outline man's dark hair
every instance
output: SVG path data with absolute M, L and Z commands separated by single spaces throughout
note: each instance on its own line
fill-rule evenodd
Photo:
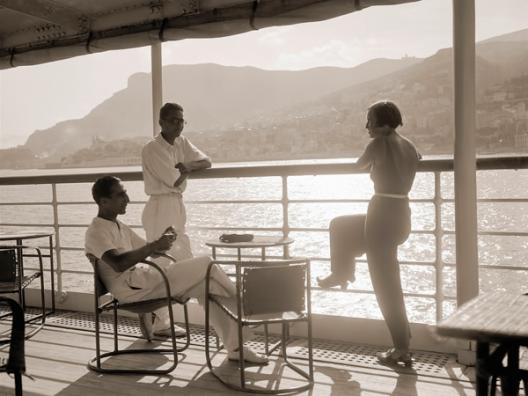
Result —
M 166 117 L 171 113 L 175 111 L 179 111 L 183 112 L 183 108 L 180 104 L 172 103 L 168 102 L 170 103 L 166 103 L 161 107 L 159 115 L 159 119 L 162 120 L 166 120 Z
M 373 104 L 369 107 L 368 112 L 375 115 L 376 121 L 378 127 L 382 127 L 386 125 L 390 127 L 395 129 L 399 126 L 403 126 L 402 118 L 401 113 L 397 106 L 393 102 L 386 100 L 380 101 Z
M 92 194 L 94 201 L 99 205 L 101 198 L 110 198 L 112 193 L 112 187 L 117 184 L 118 184 L 122 181 L 114 176 L 108 175 L 97 179 L 92 187 Z

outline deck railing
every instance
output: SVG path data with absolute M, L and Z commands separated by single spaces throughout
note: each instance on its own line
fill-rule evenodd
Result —
M 286 236 L 293 232 L 326 232 L 328 228 L 304 227 L 291 227 L 289 220 L 289 209 L 291 204 L 306 203 L 315 203 L 323 205 L 339 203 L 366 203 L 369 199 L 290 199 L 288 178 L 293 176 L 314 175 L 337 175 L 363 173 L 354 169 L 350 163 L 316 163 L 318 164 L 250 166 L 215 168 L 193 174 L 191 178 L 198 179 L 217 179 L 236 178 L 281 177 L 280 199 L 212 200 L 202 200 L 188 201 L 188 204 L 212 205 L 225 204 L 280 204 L 282 208 L 282 227 L 216 227 L 202 225 L 193 229 L 216 231 L 279 232 Z M 82 246 L 61 246 L 61 232 L 70 227 L 85 228 L 88 224 L 60 223 L 60 210 L 67 205 L 79 205 L 94 204 L 89 199 L 82 201 L 62 201 L 58 195 L 57 186 L 61 184 L 82 183 L 89 183 L 107 172 L 35 176 L 0 177 L 0 186 L 47 184 L 51 186 L 51 202 L 29 202 L 5 201 L 0 196 L 0 210 L 4 207 L 24 205 L 51 205 L 53 214 L 53 223 L 6 222 L 0 219 L 0 229 L 11 229 L 19 227 L 46 228 L 53 228 L 55 246 L 57 291 L 60 295 L 63 291 L 63 274 L 89 274 L 90 272 L 63 268 L 62 261 L 63 251 L 79 251 L 81 257 Z M 429 203 L 434 205 L 434 228 L 427 230 L 412 230 L 413 234 L 433 235 L 434 239 L 434 261 L 404 261 L 403 265 L 434 267 L 435 293 L 405 293 L 407 297 L 435 299 L 435 318 L 439 321 L 444 315 L 444 302 L 455 304 L 455 295 L 444 296 L 444 286 L 443 271 L 445 267 L 454 267 L 455 263 L 445 263 L 443 257 L 443 238 L 447 235 L 453 235 L 455 231 L 443 229 L 442 222 L 442 210 L 444 204 L 454 202 L 453 198 L 443 196 L 441 176 L 445 172 L 453 172 L 453 160 L 423 160 L 419 165 L 419 172 L 434 173 L 434 192 L 430 198 L 411 198 L 411 203 Z M 528 157 L 511 157 L 482 158 L 477 161 L 478 171 L 506 169 L 528 169 Z M 142 181 L 142 173 L 137 172 L 113 172 L 124 181 Z M 503 203 L 528 202 L 525 198 L 479 198 L 479 202 L 498 202 Z M 528 271 L 528 266 L 485 265 L 481 264 L 479 268 Z M 528 236 L 528 232 L 486 231 L 478 234 L 498 236 Z M 373 294 L 372 290 L 355 288 L 349 293 L 358 293 Z M 311 257 L 315 261 L 329 261 L 329 257 Z M 145 201 L 133 201 L 132 204 L 141 204 Z

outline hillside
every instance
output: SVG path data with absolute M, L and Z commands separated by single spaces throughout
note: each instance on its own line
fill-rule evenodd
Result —
M 394 99 L 402 109 L 405 124 L 402 132 L 415 140 L 423 154 L 437 154 L 452 153 L 453 104 L 452 99 L 453 62 L 451 49 L 443 49 L 427 59 L 406 58 L 399 60 L 377 59 L 350 69 L 326 67 L 300 71 L 268 71 L 250 67 L 229 67 L 210 64 L 196 65 L 172 65 L 164 68 L 164 98 L 182 103 L 185 108 L 185 118 L 189 121 L 185 133 L 217 161 L 258 160 L 300 158 L 320 158 L 358 155 L 368 139 L 363 129 L 366 108 L 374 101 L 386 98 Z M 525 66 L 528 62 L 528 29 L 485 40 L 477 45 L 477 142 L 480 153 L 528 151 L 528 77 Z M 150 76 L 144 72 L 130 76 L 127 88 L 118 92 L 96 107 L 84 119 L 63 121 L 51 128 L 32 134 L 23 148 L 50 162 L 74 163 L 83 156 L 100 157 L 100 146 L 93 146 L 94 136 L 101 141 L 121 141 L 135 137 L 148 138 L 151 133 L 150 94 Z M 130 146 L 129 161 L 137 160 L 140 146 L 138 139 Z M 69 155 L 91 147 L 80 155 Z
M 316 97 L 325 95 L 343 87 L 374 79 L 409 66 L 420 60 L 413 58 L 405 58 L 400 60 L 376 59 L 350 69 L 328 67 L 299 71 L 270 71 L 249 67 L 229 67 L 212 64 L 192 65 L 173 65 L 164 67 L 164 99 L 180 102 L 185 107 L 185 116 L 189 123 L 186 131 L 220 130 L 231 127 L 236 123 L 252 119 L 257 112 L 269 112 L 301 102 L 307 97 Z M 118 92 L 96 107 L 84 119 L 63 121 L 48 129 L 34 132 L 24 146 L 37 154 L 57 161 L 63 156 L 90 145 L 94 136 L 109 140 L 151 135 L 151 89 L 150 74 L 138 73 L 130 77 L 126 88 Z

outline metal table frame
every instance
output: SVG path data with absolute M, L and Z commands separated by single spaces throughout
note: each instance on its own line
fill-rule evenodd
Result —
M 437 325 L 437 333 L 442 336 L 475 340 L 477 344 L 476 357 L 476 396 L 494 395 L 496 390 L 496 379 L 500 377 L 503 394 L 518 394 L 520 381 L 524 381 L 525 389 L 528 384 L 528 371 L 519 368 L 519 346 L 528 346 L 528 295 L 515 294 L 504 292 L 493 292 L 482 294 L 463 305 L 451 316 Z M 506 357 L 506 365 L 503 364 Z

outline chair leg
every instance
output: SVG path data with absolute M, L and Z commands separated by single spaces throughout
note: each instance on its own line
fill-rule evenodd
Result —
M 100 336 L 99 319 L 100 321 L 99 314 L 100 314 L 98 308 L 96 308 L 95 313 L 95 331 L 96 351 L 96 366 L 99 370 L 101 368 L 100 353 Z
M 178 348 L 176 351 L 181 352 L 185 350 L 189 347 L 190 343 L 190 332 L 188 314 L 188 310 L 186 302 L 185 304 L 183 304 L 184 315 L 186 334 L 186 341 L 183 347 Z
M 20 371 L 18 371 L 14 373 L 15 383 L 15 395 L 17 396 L 21 396 L 23 395 L 22 382 L 22 375 Z
M 113 325 L 114 343 L 114 352 L 116 352 L 119 350 L 118 345 L 118 324 L 117 309 L 116 304 L 114 301 L 113 308 L 113 321 L 114 327 Z
M 109 352 L 101 353 L 100 346 L 100 321 L 99 316 L 100 312 L 96 308 L 95 322 L 96 344 L 96 356 L 88 361 L 88 368 L 99 373 L 118 374 L 145 374 L 160 375 L 167 374 L 174 370 L 178 362 L 177 351 L 174 330 L 174 326 L 172 326 L 172 347 L 159 349 L 146 348 L 125 350 L 118 350 L 117 333 L 117 309 L 114 309 L 114 329 L 113 333 L 114 337 L 114 350 Z M 121 355 L 138 354 L 171 354 L 175 357 L 173 363 L 167 369 L 124 369 L 103 367 L 101 360 L 109 357 Z M 171 323 L 174 323 L 172 318 Z
M 494 396 L 496 395 L 497 381 L 497 376 L 495 375 L 491 377 L 490 392 L 490 396 Z

